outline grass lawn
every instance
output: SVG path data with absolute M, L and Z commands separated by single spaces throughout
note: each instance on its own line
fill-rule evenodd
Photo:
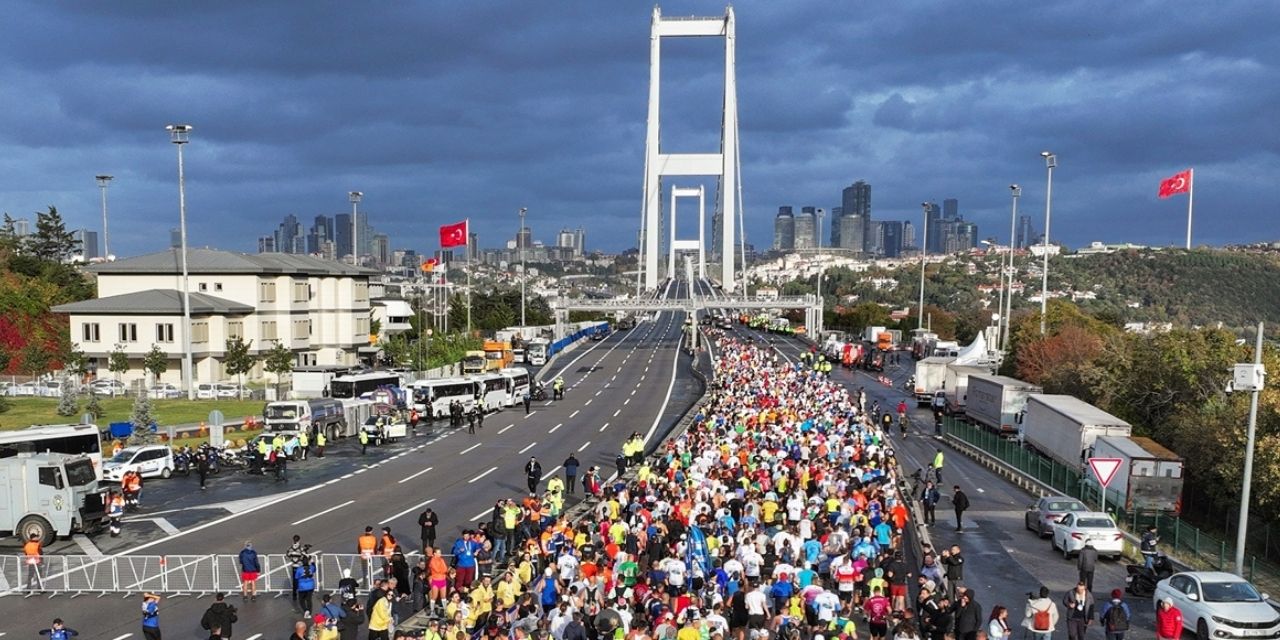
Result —
M 153 413 L 161 427 L 166 425 L 196 423 L 207 420 L 209 412 L 215 409 L 222 411 L 227 422 L 237 421 L 247 416 L 260 416 L 264 403 L 258 400 L 234 400 L 226 399 L 194 401 L 179 399 L 175 400 L 152 400 Z M 56 411 L 59 398 L 40 398 L 18 397 L 8 399 L 11 408 L 6 412 L 0 414 L 0 430 L 21 428 L 37 424 L 78 423 L 88 401 L 80 400 L 78 414 L 68 417 L 59 416 Z M 132 412 L 133 399 L 129 398 L 100 398 L 99 402 L 106 414 L 97 422 L 101 428 L 112 422 L 128 421 Z

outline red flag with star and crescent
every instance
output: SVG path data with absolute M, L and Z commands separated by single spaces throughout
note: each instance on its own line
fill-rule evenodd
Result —
M 1159 186 L 1158 197 L 1162 199 L 1167 198 L 1180 193 L 1187 193 L 1191 187 L 1192 177 L 1192 171 L 1189 169 L 1178 173 L 1162 181 Z
M 439 230 L 440 242 L 442 248 L 448 248 L 468 245 L 468 221 L 465 220 L 460 222 L 452 224 L 442 225 Z

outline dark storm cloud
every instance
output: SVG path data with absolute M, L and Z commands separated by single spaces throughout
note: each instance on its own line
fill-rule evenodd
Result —
M 402 246 L 430 250 L 435 225 L 470 216 L 486 245 L 498 245 L 514 230 L 515 210 L 526 205 L 538 238 L 548 241 L 561 226 L 585 226 L 592 246 L 616 250 L 633 243 L 638 220 L 648 84 L 649 3 L 429 3 L 357 6 L 346 3 L 30 3 L 9 5 L 0 60 L 0 209 L 20 216 L 55 203 L 75 225 L 97 226 L 96 172 L 114 173 L 112 238 L 116 254 L 159 249 L 176 218 L 175 161 L 162 125 L 188 121 L 197 127 L 186 151 L 192 235 L 199 243 L 248 251 L 289 212 L 304 220 L 348 210 L 345 191 L 362 189 L 372 223 Z M 840 188 L 859 178 L 872 182 L 875 218 L 919 218 L 919 201 L 955 196 L 986 237 L 1007 225 L 1007 184 L 1023 183 L 1026 211 L 1036 213 L 1044 179 L 1039 150 L 1055 150 L 1055 236 L 1074 245 L 1096 239 L 1162 244 L 1179 242 L 1184 203 L 1155 200 L 1157 179 L 1189 165 L 1197 168 L 1197 240 L 1214 243 L 1280 237 L 1266 206 L 1280 165 L 1278 9 L 1271 2 L 897 3 L 748 2 L 736 6 L 742 158 L 749 241 L 766 247 L 778 204 L 837 206 Z M 717 41 L 663 41 L 663 140 L 667 150 L 714 150 L 718 144 L 722 52 Z M 686 2 L 662 7 L 665 15 L 718 14 L 723 6 Z

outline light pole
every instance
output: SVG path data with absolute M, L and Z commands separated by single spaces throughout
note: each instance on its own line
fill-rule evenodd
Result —
M 97 184 L 100 188 L 101 194 L 101 199 L 103 226 L 103 256 L 104 260 L 108 260 L 110 255 L 109 248 L 109 239 L 107 219 L 107 189 L 111 180 L 113 180 L 113 175 L 96 175 Z
M 1047 275 L 1048 271 L 1052 186 L 1053 170 L 1056 166 L 1056 156 L 1047 150 L 1040 154 L 1045 160 L 1047 172 L 1047 179 L 1045 213 L 1045 228 L 1042 246 L 1043 254 L 1041 315 L 1040 320 L 1040 334 L 1045 336 L 1047 329 Z
M 360 266 L 359 255 L 358 232 L 358 204 L 362 201 L 363 193 L 359 191 L 349 191 L 349 200 L 352 205 L 352 262 L 353 266 Z
M 189 401 L 195 399 L 195 386 L 192 382 L 193 368 L 189 280 L 188 274 L 186 210 L 185 203 L 185 178 L 183 156 L 183 146 L 189 142 L 189 135 L 194 127 L 184 124 L 166 125 L 171 137 L 171 142 L 177 146 L 179 190 L 181 262 L 183 309 L 183 343 L 184 355 L 182 365 L 182 377 Z
M 525 260 L 525 237 L 524 233 L 525 227 L 525 217 L 527 212 L 527 208 L 523 207 L 519 209 L 520 227 L 517 237 L 517 242 L 521 266 L 521 327 L 526 327 L 526 288 L 527 270 Z
M 920 246 L 921 263 L 919 304 L 918 321 L 918 329 L 924 329 L 924 300 L 925 272 L 927 248 L 928 230 L 927 222 L 930 205 L 929 202 L 922 203 L 923 217 L 923 236 Z
M 1235 554 L 1236 575 L 1244 576 L 1244 560 L 1248 520 L 1249 504 L 1251 496 L 1251 480 L 1255 442 L 1259 397 L 1265 382 L 1265 370 L 1262 364 L 1263 334 L 1264 324 L 1260 321 L 1257 328 L 1254 364 L 1236 364 L 1233 384 L 1234 390 L 1251 391 L 1250 413 L 1248 422 L 1241 497 Z
M 992 350 L 1000 349 L 1001 326 L 1004 310 L 1005 291 L 1004 280 L 1004 256 L 998 256 L 999 261 L 998 278 L 998 289 L 999 295 L 997 309 L 993 319 L 995 320 L 997 332 L 994 343 L 990 348 Z M 997 243 L 987 240 L 982 240 L 980 243 L 987 246 L 989 251 L 994 251 Z
M 1010 248 L 1008 257 L 1007 284 L 1006 308 L 1003 314 L 1005 327 L 1002 337 L 1001 350 L 1007 353 L 1011 330 L 1011 318 L 1012 298 L 1013 264 L 1017 212 L 1021 189 L 1016 183 L 1010 186 L 1012 197 L 1011 229 L 1010 238 Z
M 814 334 L 814 340 L 820 339 L 825 313 L 825 304 L 822 292 L 822 281 L 825 270 L 825 261 L 821 255 L 823 232 L 823 224 L 826 211 L 822 208 L 816 208 L 817 228 L 817 242 L 819 266 L 817 277 L 816 289 L 818 306 L 817 330 Z

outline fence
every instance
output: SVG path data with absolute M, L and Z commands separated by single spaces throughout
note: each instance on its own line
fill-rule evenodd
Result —
M 99 557 L 76 555 L 45 555 L 38 564 L 30 564 L 24 556 L 0 555 L 0 596 L 40 592 L 54 594 L 135 593 L 148 592 L 196 595 L 238 591 L 242 585 L 238 555 L 209 555 L 126 556 Z M 348 569 L 359 584 L 358 593 L 366 593 L 370 579 L 390 576 L 390 569 L 381 557 L 366 559 L 356 555 L 332 554 L 315 554 L 317 591 L 334 591 Z M 291 566 L 284 554 L 259 554 L 261 571 L 255 583 L 257 592 L 265 594 L 282 594 L 291 592 Z M 417 562 L 416 553 L 405 555 L 410 568 Z
M 948 417 L 945 424 L 947 434 L 994 457 L 1019 472 L 1034 479 L 1060 493 L 1079 499 L 1086 504 L 1101 507 L 1102 496 L 1097 485 L 1086 481 L 1088 472 L 1081 468 L 1070 468 L 1024 447 L 1017 441 Z M 1124 496 L 1113 490 L 1106 490 L 1106 507 L 1121 527 L 1138 536 L 1149 526 L 1156 526 L 1163 546 L 1168 554 L 1194 567 L 1234 572 L 1234 543 L 1189 524 L 1181 518 L 1155 512 L 1127 511 L 1124 506 Z M 1268 559 L 1248 551 L 1256 546 L 1252 542 L 1246 545 L 1245 577 L 1259 585 L 1280 585 L 1280 567 Z

